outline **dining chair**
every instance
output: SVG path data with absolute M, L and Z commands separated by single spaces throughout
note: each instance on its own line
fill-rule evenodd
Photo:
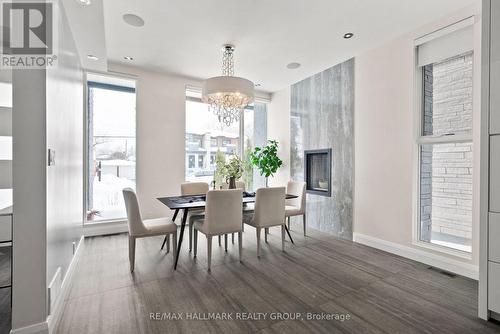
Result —
M 140 209 L 136 194 L 132 188 L 126 188 L 122 191 L 123 193 L 126 209 L 128 225 L 129 253 L 130 271 L 133 272 L 135 265 L 135 253 L 136 239 L 161 235 L 166 235 L 167 241 L 169 240 L 170 235 L 172 235 L 173 240 L 173 254 L 175 259 L 177 248 L 176 250 L 177 240 L 177 226 L 168 217 L 162 218 L 142 220 Z M 169 241 L 166 249 L 169 251 Z
M 211 271 L 212 239 L 213 236 L 226 235 L 229 233 L 238 233 L 239 259 L 241 262 L 242 254 L 242 189 L 232 189 L 230 190 L 210 190 L 207 194 L 204 218 L 201 218 L 194 221 L 194 256 L 197 257 L 197 246 L 198 232 L 205 234 L 207 239 L 207 253 L 208 271 Z
M 298 196 L 297 198 L 287 199 L 285 209 L 285 215 L 287 218 L 289 231 L 290 229 L 290 218 L 293 216 L 302 216 L 303 224 L 303 228 L 304 236 L 306 236 L 306 182 L 301 182 L 289 181 L 287 185 L 287 194 Z
M 209 184 L 204 182 L 186 182 L 181 184 L 181 195 L 186 196 L 205 195 L 209 190 Z M 202 208 L 200 209 L 190 209 L 188 212 L 188 218 L 187 216 L 189 239 L 189 251 L 193 250 L 192 249 L 193 223 L 192 225 L 193 219 L 190 217 L 195 216 L 204 215 L 204 209 Z M 167 241 L 166 237 L 161 248 L 162 249 Z
M 243 193 L 244 192 L 246 191 L 246 187 L 245 182 L 241 181 L 236 181 L 236 189 L 242 189 Z M 225 182 L 224 182 L 221 187 L 223 189 L 229 189 L 229 184 Z M 227 235 L 224 235 L 225 241 L 225 249 L 227 252 Z M 231 234 L 232 244 L 234 244 L 234 233 Z M 221 236 L 219 236 L 219 247 L 221 244 Z M 244 210 L 247 209 L 244 204 Z M 244 230 L 244 224 L 243 226 L 243 232 Z
M 285 187 L 272 187 L 268 188 L 261 188 L 257 190 L 256 195 L 255 205 L 253 213 L 249 212 L 244 212 L 243 217 L 243 222 L 256 228 L 257 244 L 257 256 L 260 257 L 260 239 L 261 229 L 263 228 L 267 229 L 274 226 L 281 226 L 282 242 L 282 249 L 284 252 L 285 232 Z M 267 234 L 266 236 L 266 242 L 267 240 Z
M 241 181 L 236 181 L 236 189 L 242 189 L 242 191 L 245 191 L 246 185 L 245 187 L 245 182 Z M 229 185 L 228 183 L 224 183 L 221 185 L 222 189 L 229 189 Z

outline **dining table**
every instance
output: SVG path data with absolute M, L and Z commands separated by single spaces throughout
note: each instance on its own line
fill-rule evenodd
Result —
M 158 200 L 172 210 L 175 210 L 172 220 L 174 223 L 180 210 L 183 210 L 180 235 L 178 241 L 174 269 L 176 270 L 183 240 L 183 236 L 189 210 L 198 209 L 204 209 L 206 205 L 206 195 L 186 195 L 182 196 L 158 197 Z M 250 203 L 254 203 L 256 199 L 255 193 L 251 192 L 243 192 L 243 196 L 242 201 L 243 205 Z M 289 199 L 298 198 L 298 195 L 286 194 L 284 198 Z M 285 223 L 285 229 L 292 243 L 294 242 Z

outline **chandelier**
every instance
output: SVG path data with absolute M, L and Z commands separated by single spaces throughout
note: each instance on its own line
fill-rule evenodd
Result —
M 208 79 L 203 83 L 202 92 L 202 100 L 209 105 L 210 110 L 218 117 L 219 122 L 229 126 L 234 122 L 238 121 L 244 108 L 254 100 L 254 82 L 240 77 L 234 77 L 234 51 L 235 49 L 233 45 L 223 45 L 222 70 L 222 76 L 213 77 Z

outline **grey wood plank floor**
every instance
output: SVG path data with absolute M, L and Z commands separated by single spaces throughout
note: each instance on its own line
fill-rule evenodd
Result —
M 129 273 L 127 234 L 87 238 L 67 301 L 56 333 L 323 333 L 500 333 L 500 325 L 477 319 L 477 282 L 460 276 L 450 277 L 419 263 L 313 230 L 305 238 L 298 227 L 292 226 L 292 235 L 296 244 L 286 243 L 286 252 L 281 252 L 280 229 L 271 229 L 268 243 L 263 243 L 261 259 L 256 258 L 255 229 L 246 226 L 243 242 L 243 262 L 238 262 L 238 245 L 229 243 L 227 254 L 215 241 L 213 249 L 212 272 L 206 272 L 206 244 L 204 235 L 199 235 L 198 258 L 187 251 L 187 241 L 183 246 L 177 271 L 173 271 L 173 255 L 159 250 L 163 238 L 159 237 L 138 240 L 135 273 Z M 203 320 L 186 319 L 188 312 L 205 314 L 215 312 L 231 314 L 234 320 Z M 351 316 L 349 320 L 307 320 L 307 314 L 338 314 Z M 181 314 L 184 320 L 153 320 L 150 315 L 157 313 Z M 235 319 L 242 312 L 258 317 L 257 313 L 266 313 L 268 317 L 252 320 Z M 289 313 L 301 315 L 295 320 L 279 318 Z
M 11 288 L 0 289 L 0 333 L 8 333 L 11 328 Z M 0 286 L 10 285 L 11 277 L 11 254 L 12 250 L 11 246 L 4 246 L 0 248 Z

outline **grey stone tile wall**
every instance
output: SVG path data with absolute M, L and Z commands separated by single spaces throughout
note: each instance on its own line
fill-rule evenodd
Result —
M 332 197 L 325 197 L 311 194 L 307 195 L 307 216 L 308 225 L 319 230 L 332 233 L 346 239 L 352 239 L 353 207 L 354 145 L 354 58 L 292 85 L 291 93 L 291 177 L 295 180 L 304 181 L 304 150 L 332 148 Z M 292 229 L 302 225 L 292 223 Z M 300 217 L 293 220 L 300 221 Z

